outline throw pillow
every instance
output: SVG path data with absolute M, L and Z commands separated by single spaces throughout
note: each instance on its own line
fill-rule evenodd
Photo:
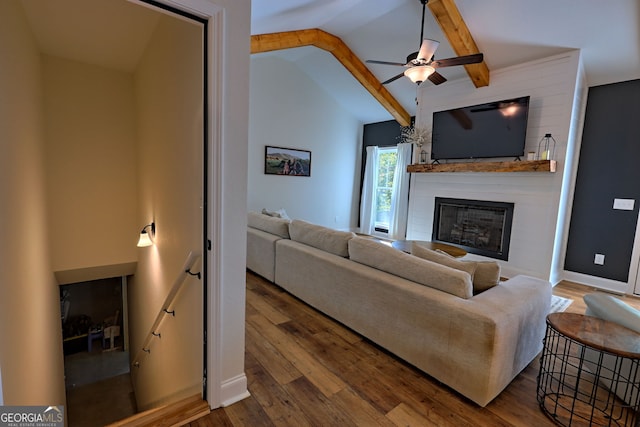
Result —
M 500 275 L 501 269 L 499 264 L 494 261 L 475 261 L 476 267 L 473 282 L 474 294 L 477 294 L 498 285 L 500 281 Z M 461 261 L 464 262 L 474 262 L 472 261 Z
M 283 208 L 281 208 L 276 211 L 276 212 L 279 216 L 279 217 L 284 219 L 291 220 L 291 219 Z
M 459 260 L 443 251 L 439 250 L 432 250 L 419 245 L 414 242 L 412 245 L 412 255 L 425 259 L 463 271 L 470 272 L 473 282 L 473 293 L 476 295 L 498 284 L 500 279 L 500 267 L 498 263 L 494 261 L 473 261 Z
M 272 216 L 276 218 L 291 219 L 287 213 L 283 208 L 281 208 L 276 211 L 271 211 L 266 208 L 262 208 L 262 214 L 265 215 Z
M 272 211 L 270 211 L 265 208 L 263 208 L 261 212 L 264 215 L 275 217 L 276 215 L 276 213 Z
M 424 259 L 459 270 L 467 272 L 473 279 L 476 268 L 475 262 L 462 262 L 453 257 L 448 254 L 444 254 L 440 252 L 426 248 L 414 242 L 413 241 L 411 248 L 411 254 L 420 258 Z

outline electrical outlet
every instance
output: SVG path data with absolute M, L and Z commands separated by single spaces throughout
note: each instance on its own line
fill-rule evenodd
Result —
M 595 254 L 594 260 L 594 264 L 600 265 L 604 265 L 605 261 L 605 255 L 603 254 Z

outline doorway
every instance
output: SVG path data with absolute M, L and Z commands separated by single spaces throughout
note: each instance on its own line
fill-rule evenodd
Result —
M 65 373 L 65 389 L 66 393 L 69 425 L 98 425 L 119 420 L 133 415 L 138 412 L 131 382 L 128 346 L 127 315 L 127 277 L 110 278 L 70 284 L 60 286 L 61 321 L 62 325 Z
M 104 34 L 127 33 L 127 46 L 112 45 L 108 50 L 120 52 L 135 44 L 135 35 L 122 29 L 134 9 L 141 9 L 158 17 L 150 20 L 151 33 L 132 69 L 113 68 L 109 64 L 93 62 L 93 58 L 57 56 L 54 51 L 44 52 L 43 68 L 44 82 L 46 164 L 55 176 L 47 180 L 53 206 L 50 221 L 54 272 L 90 274 L 92 280 L 104 278 L 103 271 L 115 266 L 138 265 L 127 289 L 121 292 L 130 294 L 131 344 L 138 352 L 152 322 L 180 269 L 185 257 L 193 250 L 205 254 L 207 216 L 207 128 L 204 78 L 206 62 L 202 24 L 189 21 L 184 14 L 170 16 L 125 0 L 102 0 L 88 3 L 83 0 L 56 1 L 54 10 L 46 9 L 54 3 L 23 0 L 29 13 L 39 13 L 39 18 L 32 17 L 31 22 L 50 19 L 69 28 L 85 25 L 103 26 L 111 19 L 112 28 Z M 158 402 L 167 403 L 173 393 L 191 389 L 202 395 L 205 356 L 204 349 L 206 262 L 199 268 L 203 279 L 192 279 L 178 297 L 189 302 L 176 310 L 175 320 L 164 322 L 160 345 L 153 348 L 152 363 L 142 364 L 139 371 L 152 370 L 148 377 L 163 375 L 166 379 L 159 387 L 142 377 L 137 390 L 146 410 Z M 86 345 L 84 352 L 110 346 L 124 347 L 123 335 L 105 337 L 105 314 L 85 314 L 86 336 L 69 340 Z M 136 237 L 143 225 L 153 220 L 157 225 L 153 247 L 141 249 L 135 247 Z M 67 29 L 63 35 L 76 34 L 68 43 L 92 44 L 89 30 L 78 38 L 77 31 Z M 189 67 L 181 55 L 196 56 L 196 71 Z M 62 22 L 44 15 L 50 12 L 67 20 Z M 189 84 L 189 100 L 182 96 L 182 88 Z M 124 324 L 124 306 L 117 323 Z M 178 39 L 187 43 L 180 47 Z

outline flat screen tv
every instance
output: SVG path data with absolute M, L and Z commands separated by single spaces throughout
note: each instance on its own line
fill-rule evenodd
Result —
M 524 155 L 529 103 L 529 96 L 521 97 L 443 111 L 433 112 L 432 137 L 432 152 L 431 156 L 432 160 L 449 159 L 470 159 L 477 158 L 510 157 L 516 158 Z

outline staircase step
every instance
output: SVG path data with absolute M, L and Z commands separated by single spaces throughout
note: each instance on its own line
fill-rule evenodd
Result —
M 175 427 L 184 425 L 209 414 L 210 410 L 208 403 L 202 399 L 200 395 L 195 395 L 179 401 L 142 412 L 109 425 L 106 427 L 145 427 L 149 426 L 162 427 Z

